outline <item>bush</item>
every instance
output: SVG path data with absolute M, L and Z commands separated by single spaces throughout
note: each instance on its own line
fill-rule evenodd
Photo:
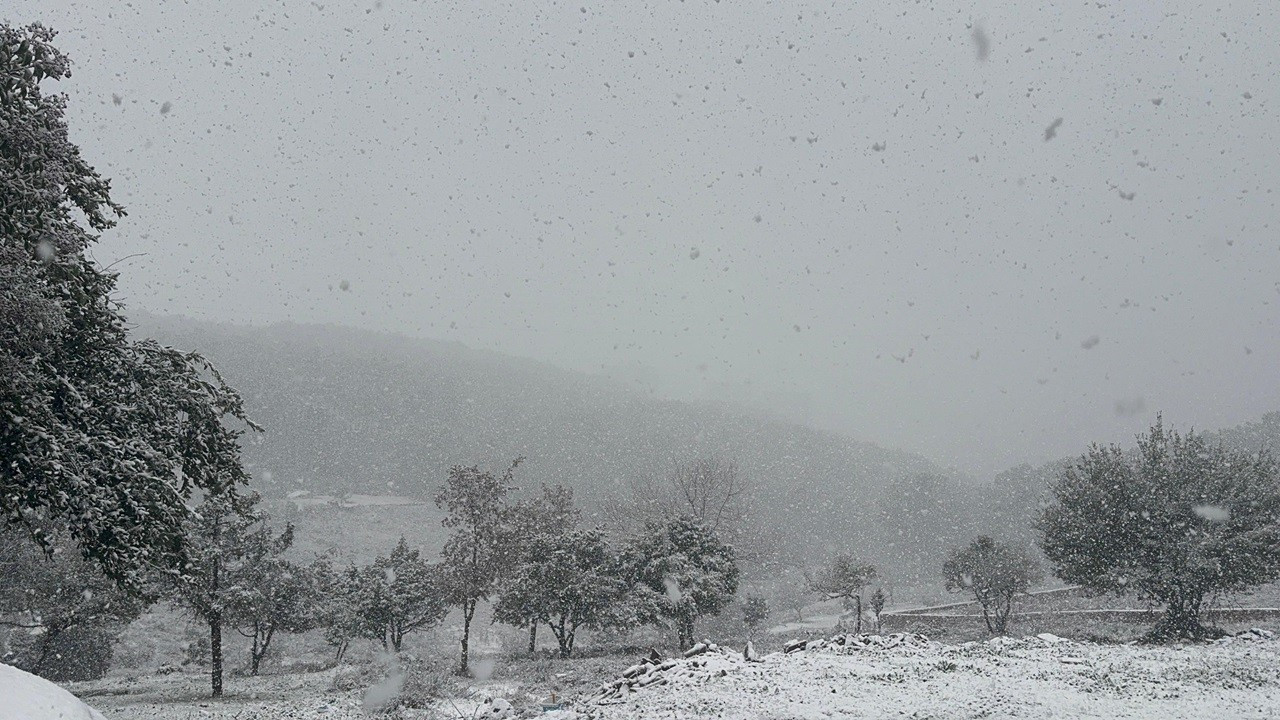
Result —
M 365 710 L 370 713 L 390 713 L 404 709 L 419 710 L 429 708 L 438 700 L 450 694 L 455 688 L 456 681 L 444 663 L 421 660 L 409 654 L 403 654 L 397 657 L 380 656 L 340 667 L 335 673 L 329 689 L 342 692 L 360 691 L 364 693 Z
M 436 701 L 447 695 L 453 686 L 453 676 L 440 664 L 435 663 L 413 662 L 407 664 L 404 670 L 404 681 L 396 701 L 393 705 L 395 708 L 426 709 Z
M 12 664 L 27 671 L 56 682 L 91 680 L 103 677 L 110 668 L 115 638 L 114 633 L 107 628 L 87 626 L 74 628 L 58 633 L 46 641 L 44 635 L 27 635 L 15 637 L 11 641 L 14 653 Z

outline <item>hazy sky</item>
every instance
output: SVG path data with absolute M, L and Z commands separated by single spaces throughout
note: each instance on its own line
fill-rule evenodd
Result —
M 75 62 L 69 92 L 73 135 L 131 212 L 95 253 L 122 272 L 121 294 L 131 308 L 240 322 L 324 321 L 448 339 L 640 382 L 671 397 L 733 399 L 979 473 L 1079 452 L 1090 440 L 1127 441 L 1161 409 L 1178 426 L 1218 427 L 1280 408 L 1280 68 L 1280 2 L 761 2 L 757 0 L 624 2 L 333 0 L 322 2 L 9 0 L 0 18 L 52 25 Z

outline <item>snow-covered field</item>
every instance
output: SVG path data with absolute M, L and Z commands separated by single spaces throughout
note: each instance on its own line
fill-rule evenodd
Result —
M 484 697 L 504 697 L 514 705 L 510 717 L 542 717 L 550 720 L 690 719 L 712 717 L 749 719 L 912 718 L 1280 718 L 1280 641 L 1264 633 L 1230 638 L 1215 643 L 1181 646 L 1105 645 L 1073 642 L 1050 636 L 945 645 L 909 633 L 884 637 L 844 635 L 808 643 L 800 650 L 767 654 L 749 663 L 738 650 L 719 648 L 688 658 L 668 660 L 656 666 L 634 665 L 620 659 L 600 689 L 573 693 L 561 688 L 568 708 L 543 715 L 537 692 L 546 683 L 488 682 L 467 690 L 468 698 L 442 702 L 431 710 L 404 711 L 397 717 L 480 717 L 493 708 L 480 705 Z M 367 690 L 333 690 L 335 669 L 321 672 L 237 680 L 229 697 L 210 702 L 199 676 L 144 677 L 125 687 L 118 680 L 73 685 L 72 690 L 96 695 L 86 699 L 111 720 L 142 718 L 165 720 L 223 718 L 366 718 Z M 579 689 L 596 687 L 589 675 L 572 684 Z M 595 663 L 593 675 L 613 665 L 607 657 Z
M 736 651 L 711 652 L 679 662 L 672 668 L 643 675 L 661 675 L 638 689 L 606 694 L 605 698 L 554 714 L 564 718 L 766 718 L 823 719 L 836 717 L 979 718 L 1280 718 L 1280 643 L 1273 639 L 1235 638 L 1214 644 L 1179 647 L 1116 646 L 1076 643 L 1059 639 L 998 639 L 952 646 L 909 637 L 892 648 L 864 647 L 830 641 L 826 646 L 768 655 L 749 663 Z

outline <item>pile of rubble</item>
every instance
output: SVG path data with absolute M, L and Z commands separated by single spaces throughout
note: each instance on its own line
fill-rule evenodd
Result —
M 673 679 L 693 679 L 715 677 L 722 677 L 727 674 L 729 667 L 738 663 L 758 661 L 752 644 L 748 643 L 744 651 L 740 652 L 703 640 L 685 651 L 681 657 L 664 659 L 655 651 L 651 651 L 650 655 L 624 670 L 618 679 L 604 684 L 588 699 L 587 703 L 606 703 L 615 701 L 630 693 L 645 687 L 668 684 Z
M 1214 642 L 1221 644 L 1225 644 L 1240 641 L 1270 640 L 1275 638 L 1276 634 L 1268 630 L 1257 628 L 1251 628 L 1220 638 Z
M 665 685 L 675 681 L 699 683 L 711 678 L 722 677 L 744 665 L 762 661 L 749 641 L 741 652 L 704 640 L 684 652 L 681 658 L 664 659 L 655 651 L 623 671 L 620 677 L 601 686 L 586 702 L 597 704 L 615 702 L 645 687 Z M 859 634 L 842 634 L 827 638 L 808 640 L 793 640 L 784 646 L 783 654 L 820 649 L 841 654 L 880 650 L 902 650 L 921 651 L 935 646 L 925 636 L 912 633 L 896 633 L 886 636 Z
M 930 648 L 932 644 L 928 638 L 919 634 L 902 632 L 888 635 L 848 634 L 837 635 L 832 637 L 808 640 L 792 640 L 785 645 L 783 652 L 787 654 L 804 650 L 823 649 L 840 653 L 849 653 L 872 650 L 890 650 L 897 649 L 922 650 Z

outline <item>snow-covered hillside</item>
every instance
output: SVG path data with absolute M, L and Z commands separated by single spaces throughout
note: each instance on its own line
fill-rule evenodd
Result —
M 748 663 L 738 651 L 720 650 L 629 673 L 639 679 L 605 687 L 598 697 L 556 714 L 562 719 L 588 717 L 604 720 L 655 718 L 786 718 L 823 720 L 834 717 L 986 718 L 1186 718 L 1275 717 L 1280 710 L 1280 643 L 1260 632 L 1205 645 L 1168 647 L 1076 643 L 1051 636 L 1020 639 L 1000 638 L 950 647 L 917 636 L 901 635 L 889 639 L 845 636 L 826 641 L 813 641 L 790 653 L 777 652 Z

